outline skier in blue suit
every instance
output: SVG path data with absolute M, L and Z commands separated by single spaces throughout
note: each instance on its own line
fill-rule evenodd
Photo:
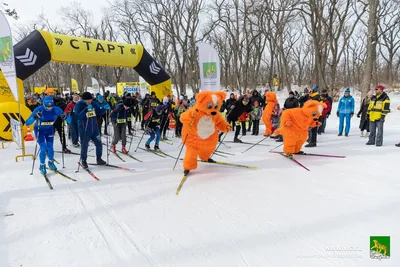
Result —
M 347 138 L 350 130 L 350 121 L 354 114 L 354 107 L 355 103 L 354 99 L 350 94 L 350 88 L 346 88 L 344 94 L 344 95 L 339 101 L 337 113 L 337 117 L 338 116 L 340 121 L 339 124 L 339 132 L 338 136 L 342 136 L 343 134 L 344 120 L 346 120 L 345 135 Z
M 46 174 L 46 168 L 45 164 L 46 154 L 47 153 L 49 161 L 48 162 L 48 167 L 52 170 L 57 170 L 57 169 L 54 163 L 54 147 L 53 149 L 54 141 L 54 123 L 59 116 L 64 120 L 66 116 L 61 108 L 54 106 L 54 102 L 52 96 L 46 96 L 43 100 L 43 105 L 35 108 L 29 118 L 27 119 L 26 124 L 28 126 L 32 124 L 36 121 L 34 128 L 35 135 L 38 143 L 40 147 L 40 171 L 42 174 Z
M 98 165 L 106 165 L 106 162 L 102 158 L 102 144 L 99 130 L 98 128 L 97 115 L 102 115 L 106 113 L 106 111 L 111 109 L 109 105 L 100 106 L 94 101 L 91 93 L 87 92 L 82 94 L 82 99 L 75 105 L 74 109 L 78 122 L 78 129 L 80 137 L 81 143 L 81 166 L 86 169 L 88 168 L 87 161 L 87 154 L 89 142 L 91 140 L 93 141 L 96 147 L 96 156 Z

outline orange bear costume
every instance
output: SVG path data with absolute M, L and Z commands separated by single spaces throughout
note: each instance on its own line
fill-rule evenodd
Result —
M 214 162 L 210 157 L 214 151 L 218 142 L 218 130 L 224 132 L 229 132 L 231 129 L 230 125 L 224 120 L 219 111 L 223 101 L 226 97 L 226 93 L 222 92 L 204 91 L 196 95 L 196 102 L 195 106 L 186 111 L 179 117 L 183 125 L 182 132 L 182 139 L 186 147 L 186 151 L 183 163 L 185 176 L 189 173 L 189 171 L 197 168 L 197 156 L 203 161 Z
M 275 129 L 274 135 L 282 135 L 284 144 L 284 153 L 289 156 L 291 156 L 294 154 L 302 154 L 301 148 L 308 138 L 308 131 L 310 127 L 316 127 L 321 125 L 318 119 L 322 113 L 323 109 L 326 108 L 326 104 L 318 101 L 312 100 L 308 100 L 302 108 L 298 108 L 288 109 L 283 112 L 281 117 L 280 126 L 276 131 Z
M 275 92 L 266 92 L 266 100 L 267 104 L 264 110 L 262 117 L 262 119 L 264 123 L 266 128 L 265 131 L 264 136 L 270 136 L 272 132 L 272 124 L 271 117 L 275 106 L 278 102 Z

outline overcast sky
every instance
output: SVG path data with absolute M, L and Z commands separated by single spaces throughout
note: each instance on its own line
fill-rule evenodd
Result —
M 73 1 L 71 0 L 0 0 L 0 2 L 4 1 L 4 2 L 8 3 L 10 8 L 15 8 L 17 11 L 20 18 L 16 21 L 12 19 L 9 19 L 12 28 L 14 31 L 17 24 L 24 23 L 35 20 L 42 12 L 49 18 L 50 22 L 55 22 L 59 25 L 61 22 L 58 17 L 57 11 L 63 6 L 70 6 Z M 102 9 L 108 6 L 108 0 L 79 0 L 79 1 L 84 9 L 90 9 L 94 14 L 98 13 L 101 14 Z

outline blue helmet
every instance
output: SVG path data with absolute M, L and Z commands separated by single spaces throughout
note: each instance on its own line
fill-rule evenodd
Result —
M 54 105 L 54 101 L 52 97 L 51 96 L 47 96 L 43 98 L 43 106 L 46 107 L 53 107 Z

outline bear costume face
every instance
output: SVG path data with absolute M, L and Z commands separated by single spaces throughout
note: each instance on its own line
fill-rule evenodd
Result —
M 223 101 L 226 97 L 226 93 L 224 92 L 220 92 L 205 91 L 198 93 L 196 96 L 196 102 L 195 109 L 199 111 L 211 116 L 214 116 L 218 114 Z
M 325 103 L 316 101 L 315 100 L 311 100 L 306 102 L 301 110 L 304 115 L 309 118 L 316 122 L 318 119 L 322 114 L 323 109 L 327 107 Z

